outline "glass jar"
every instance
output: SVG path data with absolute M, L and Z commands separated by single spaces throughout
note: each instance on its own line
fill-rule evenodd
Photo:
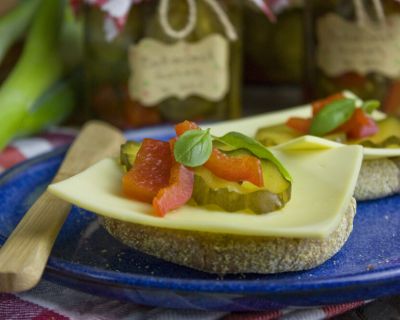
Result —
M 350 90 L 364 99 L 380 99 L 386 112 L 400 112 L 400 44 L 400 4 L 393 0 L 308 0 L 306 5 L 307 65 L 307 73 L 310 92 L 313 97 L 323 97 L 342 90 Z
M 265 17 L 264 13 L 250 6 L 245 6 L 244 11 L 244 42 L 245 79 L 249 82 L 254 83 L 285 84 L 293 84 L 297 85 L 301 84 L 303 79 L 305 50 L 303 20 L 304 16 L 303 11 L 303 1 L 290 1 L 274 1 L 276 5 L 271 8 L 275 12 L 276 18 L 276 22 L 272 22 Z
M 107 41 L 103 31 L 104 13 L 94 6 L 87 6 L 85 11 L 86 31 L 86 64 L 88 101 L 90 105 L 91 116 L 106 120 L 122 128 L 137 127 L 164 122 L 176 122 L 187 119 L 193 120 L 234 118 L 240 116 L 241 102 L 241 19 L 240 0 L 154 0 L 132 5 L 124 27 L 112 41 Z

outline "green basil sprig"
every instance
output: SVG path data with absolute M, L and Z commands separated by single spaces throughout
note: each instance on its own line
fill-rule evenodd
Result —
M 194 167 L 199 166 L 205 163 L 209 158 L 211 154 L 212 150 L 212 139 L 208 128 L 207 130 L 193 129 L 195 130 L 189 130 L 180 136 L 176 142 L 174 148 L 174 156 L 176 161 L 186 166 L 190 167 Z
M 240 149 L 244 149 L 248 151 L 257 157 L 266 160 L 270 161 L 275 164 L 282 175 L 287 181 L 293 181 L 289 173 L 279 160 L 263 145 L 256 140 L 238 132 L 230 132 L 221 137 L 212 137 L 220 143 L 225 144 L 228 148 L 224 148 L 226 151 L 230 151 Z
M 377 100 L 368 100 L 364 102 L 361 107 L 364 112 L 368 114 L 371 114 L 372 112 L 380 107 L 380 102 Z
M 174 146 L 174 155 L 177 162 L 189 167 L 195 167 L 204 164 L 209 158 L 212 152 L 213 140 L 219 144 L 221 150 L 228 151 L 232 151 L 240 149 L 245 149 L 260 159 L 268 160 L 275 164 L 282 175 L 287 181 L 292 181 L 290 174 L 278 159 L 264 146 L 256 140 L 237 132 L 230 132 L 221 137 L 212 137 L 210 134 L 209 129 L 205 130 L 196 129 L 187 131 L 179 137 Z
M 322 136 L 332 131 L 340 126 L 350 119 L 356 107 L 356 103 L 354 99 L 345 98 L 340 100 L 334 101 L 326 105 L 323 109 L 319 111 L 317 115 L 313 118 L 310 129 L 310 134 L 318 136 Z

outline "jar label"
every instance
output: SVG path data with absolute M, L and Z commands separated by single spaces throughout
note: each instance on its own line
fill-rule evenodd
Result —
M 317 65 L 329 76 L 334 77 L 350 71 L 365 75 L 371 72 L 375 72 L 391 78 L 400 77 L 400 15 L 391 15 L 385 18 L 384 22 L 375 22 L 367 18 L 360 23 L 350 22 L 335 14 L 328 14 L 317 21 Z
M 220 35 L 212 35 L 195 43 L 180 41 L 174 44 L 166 44 L 150 38 L 143 39 L 136 45 L 132 45 L 129 51 L 129 62 L 132 73 L 129 82 L 130 95 L 145 106 L 153 106 L 167 98 L 174 97 L 183 99 L 191 95 L 197 95 L 211 101 L 220 101 L 228 91 L 229 82 L 228 41 Z

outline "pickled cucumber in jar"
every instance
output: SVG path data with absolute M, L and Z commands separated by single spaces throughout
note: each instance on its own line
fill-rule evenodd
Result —
M 160 119 L 158 112 L 143 107 L 133 102 L 129 97 L 127 86 L 127 80 L 129 76 L 128 53 L 129 45 L 137 40 L 141 31 L 141 16 L 137 7 L 133 6 L 128 15 L 126 24 L 124 26 L 123 30 L 112 39 L 107 39 L 103 25 L 106 18 L 105 13 L 99 8 L 87 5 L 84 12 L 85 18 L 85 65 L 86 103 L 89 107 L 87 114 L 87 118 L 99 118 L 109 122 L 121 128 L 135 127 L 140 126 L 159 123 Z
M 238 117 L 240 113 L 241 63 L 241 19 L 240 0 L 160 0 L 133 2 L 126 9 L 126 15 L 116 16 L 115 5 L 110 5 L 111 0 L 105 0 L 101 2 L 86 3 L 85 10 L 86 35 L 85 40 L 85 59 L 87 103 L 90 107 L 90 117 L 100 118 L 122 128 L 127 128 L 188 119 L 222 119 Z
M 240 116 L 240 87 L 241 65 L 240 38 L 240 12 L 239 1 L 217 1 L 220 7 L 234 29 L 237 38 L 233 40 L 227 37 L 225 26 L 221 21 L 221 16 L 205 1 L 195 1 L 195 16 L 193 25 L 189 33 L 181 38 L 169 35 L 169 28 L 174 31 L 183 30 L 188 27 L 188 18 L 191 13 L 190 2 L 184 1 L 171 0 L 165 15 L 168 24 L 168 28 L 161 23 L 159 8 L 161 1 L 146 2 L 141 5 L 144 18 L 142 38 L 138 41 L 137 46 L 149 40 L 167 51 L 179 44 L 184 44 L 184 50 L 195 52 L 192 59 L 196 59 L 194 65 L 201 59 L 205 60 L 198 64 L 197 73 L 195 67 L 191 67 L 189 59 L 185 62 L 177 52 L 175 57 L 167 54 L 162 58 L 166 65 L 173 64 L 176 69 L 167 74 L 165 65 L 160 64 L 158 72 L 146 79 L 150 89 L 143 94 L 139 92 L 138 85 L 139 79 L 133 86 L 133 100 L 150 108 L 157 108 L 163 120 L 176 122 L 185 119 L 224 119 Z M 226 79 L 225 89 L 217 96 L 209 92 L 214 90 L 208 82 L 216 80 L 215 87 L 222 86 L 218 81 L 223 72 Z M 138 62 L 130 64 L 133 78 L 136 72 L 142 74 L 148 74 L 144 66 L 139 70 L 142 63 Z M 144 94 L 149 95 L 154 94 L 158 96 L 154 103 L 148 102 L 143 98 Z M 222 66 L 215 62 L 214 70 L 208 71 L 213 57 L 224 66 Z M 225 52 L 209 49 L 213 46 L 226 46 Z M 211 44 L 206 44 L 211 37 L 220 37 Z M 214 57 L 216 55 L 225 55 L 225 58 Z M 157 65 L 159 61 L 154 60 L 152 65 Z M 160 81 L 164 76 L 167 84 Z M 188 80 L 186 84 L 183 79 L 186 75 Z M 150 56 L 153 51 L 145 51 Z M 168 84 L 168 90 L 162 87 Z M 155 84 L 158 78 L 160 85 Z M 163 88 L 167 93 L 160 92 Z M 204 86 L 204 90 L 197 89 Z M 184 95 L 179 94 L 186 90 Z M 140 82 L 145 82 L 144 77 Z
M 245 54 L 245 67 L 248 72 L 245 77 L 252 82 L 267 82 L 281 84 L 300 84 L 303 77 L 303 70 L 305 55 L 304 41 L 303 10 L 302 6 L 297 5 L 294 7 L 288 7 L 277 15 L 277 21 L 273 23 L 266 19 L 264 15 L 250 7 L 244 9 L 244 37 L 246 44 L 244 48 Z
M 400 40 L 400 4 L 393 0 L 361 1 L 359 6 L 356 1 L 338 0 L 315 0 L 307 2 L 307 35 L 308 67 L 309 83 L 314 97 L 323 97 L 344 90 L 350 90 L 364 99 L 379 99 L 385 111 L 400 110 L 400 96 L 398 92 L 400 76 L 400 69 L 397 58 L 400 53 L 400 48 L 397 44 Z

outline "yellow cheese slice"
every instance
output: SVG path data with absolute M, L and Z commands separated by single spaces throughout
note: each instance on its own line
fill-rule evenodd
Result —
M 225 121 L 222 126 L 221 123 L 216 123 L 209 126 L 211 129 L 211 133 L 218 136 L 225 134 L 231 131 L 237 131 L 250 136 L 254 137 L 258 128 L 270 126 L 284 123 L 290 117 L 302 117 L 306 118 L 311 116 L 311 105 L 306 105 L 298 107 L 292 108 L 264 114 L 237 120 Z M 363 148 L 364 159 L 372 159 L 394 157 L 400 156 L 400 148 L 384 149 L 386 148 Z M 301 140 L 305 149 L 316 147 L 315 146 L 315 141 L 310 138 L 305 140 Z M 371 116 L 376 120 L 380 120 L 385 118 L 385 114 L 375 110 Z M 300 148 L 299 143 L 296 147 Z M 300 141 L 296 141 L 297 144 Z
M 315 136 L 306 135 L 291 140 L 273 147 L 271 148 L 278 150 L 287 150 L 285 151 L 294 150 L 308 150 L 327 149 L 334 148 L 342 146 L 340 143 L 325 139 L 320 138 Z
M 322 238 L 327 236 L 336 228 L 348 206 L 354 190 L 362 160 L 362 146 L 341 146 L 332 148 L 309 150 L 272 150 L 276 157 L 281 160 L 291 174 L 293 179 L 291 199 L 283 209 L 271 213 L 260 215 L 250 215 L 245 212 L 228 213 L 223 211 L 187 205 L 160 218 L 153 215 L 151 205 L 126 198 L 121 194 L 121 182 L 122 172 L 115 159 L 105 159 L 79 174 L 66 180 L 50 185 L 48 189 L 51 193 L 78 206 L 101 215 L 129 222 L 165 228 L 179 229 L 243 235 L 262 236 L 274 236 L 308 238 Z

